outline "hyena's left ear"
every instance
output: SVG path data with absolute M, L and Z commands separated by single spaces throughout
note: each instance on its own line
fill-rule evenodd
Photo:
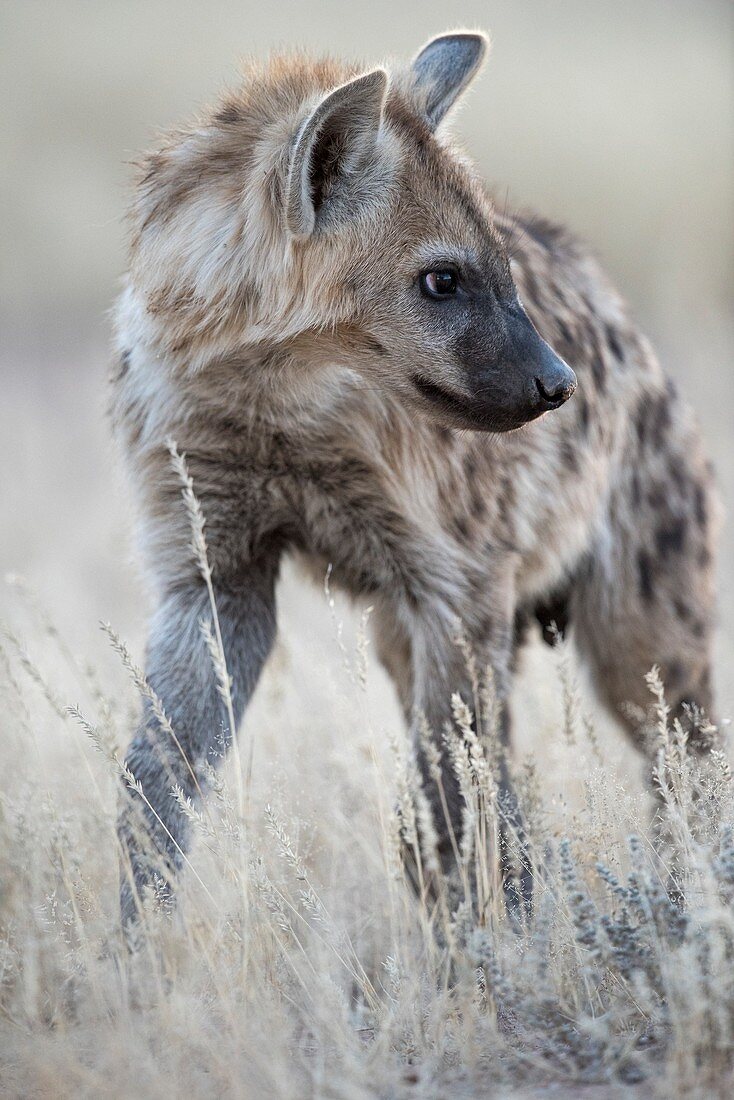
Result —
M 481 68 L 489 47 L 489 38 L 480 32 L 457 32 L 438 36 L 429 41 L 418 54 L 412 64 L 415 91 L 419 98 L 421 108 L 431 128 L 435 129 Z
M 388 78 L 385 69 L 377 69 L 336 88 L 321 101 L 302 125 L 291 156 L 286 191 L 286 224 L 292 234 L 303 237 L 312 233 L 320 219 L 328 214 L 337 214 L 342 204 L 359 200 L 362 171 L 373 157 L 381 123 Z

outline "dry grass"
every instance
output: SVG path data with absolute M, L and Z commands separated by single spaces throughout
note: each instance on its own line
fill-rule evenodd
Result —
M 349 644 L 327 585 L 342 665 L 340 691 L 315 714 L 290 712 L 279 682 L 290 674 L 281 650 L 259 706 L 273 758 L 253 764 L 250 746 L 213 781 L 213 796 L 203 808 L 172 792 L 198 835 L 181 887 L 181 904 L 172 916 L 146 897 L 142 946 L 130 955 L 121 942 L 116 910 L 118 859 L 114 812 L 119 784 L 137 785 L 120 761 L 133 716 L 132 693 L 108 695 L 101 675 L 73 655 L 40 610 L 35 608 L 39 649 L 51 643 L 67 669 L 54 685 L 11 632 L 2 647 L 4 713 L 19 750 L 3 781 L 0 934 L 0 1047 L 3 1096 L 430 1097 L 608 1095 L 637 1090 L 662 1097 L 716 1095 L 734 1086 L 734 790 L 726 751 L 720 745 L 703 764 L 690 760 L 680 726 L 669 722 L 661 683 L 650 673 L 657 808 L 624 784 L 580 700 L 570 651 L 560 642 L 556 654 L 563 717 L 556 734 L 582 780 L 577 808 L 558 807 L 529 760 L 516 766 L 536 869 L 534 915 L 517 931 L 502 905 L 495 841 L 502 809 L 497 797 L 498 744 L 491 686 L 476 669 L 476 700 L 454 699 L 455 728 L 445 731 L 441 751 L 451 758 L 465 792 L 467 829 L 450 889 L 436 876 L 432 826 L 404 732 L 375 729 L 370 716 L 367 613 Z M 416 898 L 401 860 L 406 847 L 419 882 L 437 884 L 438 901 Z M 213 670 L 226 700 L 228 682 L 214 619 L 208 634 Z M 110 637 L 138 692 L 149 690 L 122 642 Z M 196 551 L 205 572 L 203 527 L 187 485 Z

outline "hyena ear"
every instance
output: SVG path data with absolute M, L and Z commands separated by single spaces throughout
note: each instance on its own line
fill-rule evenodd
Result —
M 486 56 L 489 45 L 489 37 L 479 32 L 457 32 L 438 36 L 429 41 L 418 54 L 412 64 L 414 87 L 420 98 L 420 105 L 431 128 L 435 130 L 446 114 L 477 74 Z
M 303 237 L 311 234 L 327 208 L 333 209 L 358 194 L 360 187 L 360 173 L 373 156 L 381 122 L 388 77 L 386 71 L 380 68 L 354 79 L 330 92 L 305 121 L 297 137 L 290 161 L 286 192 L 286 224 L 292 234 Z

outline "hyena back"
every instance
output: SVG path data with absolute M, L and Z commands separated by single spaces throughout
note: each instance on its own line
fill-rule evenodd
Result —
M 659 663 L 673 704 L 695 703 L 711 712 L 710 663 L 714 502 L 710 474 L 689 414 L 593 259 L 562 231 L 543 222 L 497 214 L 477 177 L 443 132 L 445 116 L 480 67 L 487 46 L 482 35 L 462 33 L 434 39 L 409 66 L 363 72 L 334 62 L 288 57 L 249 67 L 242 87 L 143 161 L 133 207 L 130 273 L 117 313 L 113 415 L 138 495 L 145 560 L 157 594 L 145 670 L 178 735 L 175 746 L 147 708 L 126 759 L 145 795 L 143 818 L 163 879 L 173 880 L 187 846 L 186 823 L 171 793 L 174 782 L 194 799 L 233 731 L 219 694 L 198 624 L 208 605 L 166 444 L 169 437 L 184 451 L 204 513 L 236 723 L 240 719 L 276 636 L 276 579 L 284 554 L 299 554 L 321 578 L 329 564 L 335 584 L 373 604 L 379 655 L 395 682 L 408 722 L 424 717 L 437 738 L 449 719 L 452 692 L 470 695 L 465 658 L 455 639 L 459 622 L 479 661 L 491 666 L 499 699 L 506 701 L 524 620 L 569 620 L 603 698 L 627 721 L 629 704 L 647 706 L 644 672 Z M 135 796 L 126 796 L 119 827 L 130 865 L 123 874 L 123 918 L 135 919 L 138 890 L 154 873 L 132 827 Z M 458 832 L 462 806 L 451 774 L 444 775 L 450 817 Z M 429 774 L 425 777 L 446 850 L 450 831 Z

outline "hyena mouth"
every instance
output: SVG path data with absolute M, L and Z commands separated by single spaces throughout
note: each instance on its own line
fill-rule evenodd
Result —
M 466 416 L 467 411 L 467 401 L 444 389 L 433 382 L 415 373 L 411 380 L 420 394 L 426 399 L 450 412 Z

